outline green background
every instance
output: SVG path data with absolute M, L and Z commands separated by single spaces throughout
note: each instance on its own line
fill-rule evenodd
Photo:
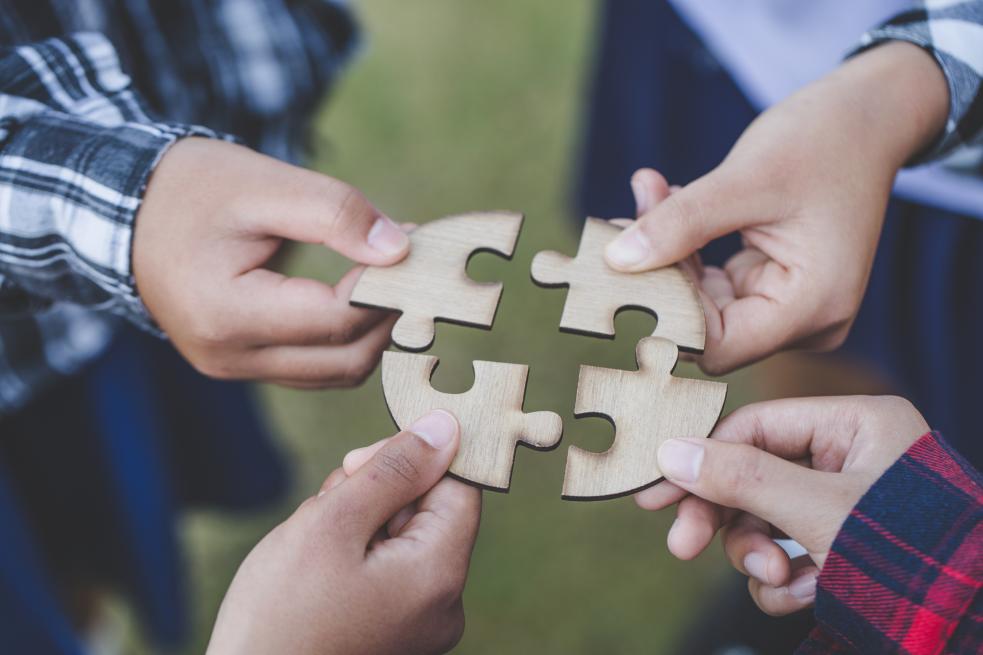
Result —
M 557 249 L 574 255 L 578 233 L 568 204 L 581 129 L 597 7 L 587 0 L 464 2 L 457 0 L 364 0 L 356 3 L 366 32 L 363 50 L 318 118 L 313 168 L 356 185 L 385 212 L 397 220 L 421 222 L 452 213 L 481 209 L 509 209 L 525 212 L 526 221 L 512 262 L 487 254 L 476 256 L 468 270 L 474 279 L 506 281 L 494 332 L 440 324 L 433 353 L 442 357 L 434 385 L 447 392 L 465 391 L 471 385 L 471 360 L 484 359 L 530 364 L 526 410 L 551 409 L 564 416 L 564 442 L 551 454 L 518 448 L 510 494 L 486 493 L 483 521 L 466 594 L 467 632 L 456 653 L 661 653 L 684 623 L 696 616 L 725 564 L 717 546 L 694 562 L 677 562 L 666 552 L 665 537 L 673 512 L 645 513 L 629 499 L 589 503 L 562 502 L 560 492 L 566 448 L 570 443 L 601 451 L 611 443 L 613 428 L 601 419 L 574 420 L 572 411 L 579 364 L 633 368 L 633 343 L 653 329 L 654 319 L 636 311 L 618 316 L 616 341 L 562 334 L 556 331 L 566 291 L 535 288 L 527 275 L 532 256 L 541 249 Z M 186 517 L 184 527 L 194 594 L 195 638 L 187 653 L 202 652 L 224 590 L 249 548 L 318 485 L 349 450 L 393 433 L 377 372 L 361 389 L 305 393 L 264 386 L 260 391 L 265 408 L 296 469 L 292 500 L 257 516 L 239 517 L 199 512 Z M 290 272 L 335 281 L 348 265 L 318 247 L 303 247 L 290 262 Z M 730 379 L 728 410 L 750 398 L 747 376 Z M 676 374 L 697 377 L 696 368 L 681 364 Z

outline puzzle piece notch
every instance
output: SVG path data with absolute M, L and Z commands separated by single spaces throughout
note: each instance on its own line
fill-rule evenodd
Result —
M 575 417 L 604 415 L 615 425 L 615 438 L 611 447 L 603 453 L 588 451 L 572 445 L 568 450 L 562 495 L 566 499 L 597 500 L 625 495 L 649 486 L 663 478 L 658 466 L 657 453 L 663 441 L 678 437 L 707 438 L 719 418 L 726 398 L 727 384 L 672 376 L 678 356 L 678 349 L 671 341 L 657 337 L 646 337 L 639 342 L 636 349 L 638 371 L 626 371 L 581 365 L 575 407 Z
M 387 406 L 399 429 L 405 429 L 418 418 L 435 409 L 446 409 L 457 417 L 461 427 L 461 444 L 449 471 L 455 476 L 490 489 L 508 491 L 516 446 L 520 442 L 537 449 L 551 449 L 558 445 L 562 436 L 562 420 L 556 413 L 545 411 L 524 413 L 522 409 L 528 372 L 528 366 L 497 362 L 473 361 L 474 383 L 469 391 L 459 394 L 447 394 L 434 389 L 431 384 L 432 375 L 439 361 L 436 356 L 388 351 L 383 354 L 382 367 L 383 388 Z
M 405 259 L 390 267 L 367 267 L 352 291 L 350 304 L 400 311 L 401 315 L 393 328 L 393 341 L 403 349 L 418 351 L 428 349 L 434 341 L 436 319 L 488 329 L 493 323 L 503 287 L 501 282 L 482 283 L 472 280 L 466 273 L 468 261 L 477 252 L 490 251 L 511 259 L 524 216 L 513 212 L 476 212 L 445 217 L 427 223 L 417 228 L 410 234 L 411 248 Z
M 610 337 L 615 335 L 614 316 L 623 308 L 647 309 L 656 315 L 658 322 L 652 336 L 668 338 L 682 348 L 702 352 L 705 346 L 706 326 L 702 304 L 694 286 L 677 265 L 639 273 L 621 273 L 609 267 L 604 259 L 604 249 L 623 229 L 603 219 L 588 218 L 584 226 L 577 255 L 573 258 L 554 251 L 542 251 L 534 257 L 531 270 L 532 279 L 538 284 L 548 287 L 569 286 L 560 323 L 560 330 Z

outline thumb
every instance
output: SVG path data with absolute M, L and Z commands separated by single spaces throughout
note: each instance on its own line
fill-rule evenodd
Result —
M 716 504 L 748 512 L 770 523 L 796 540 L 811 552 L 823 552 L 828 549 L 853 504 L 846 482 L 841 475 L 817 471 L 783 459 L 749 445 L 702 439 L 673 439 L 663 443 L 658 452 L 659 467 L 666 479 L 689 492 Z
M 713 239 L 739 229 L 762 215 L 753 210 L 760 209 L 761 201 L 755 199 L 745 190 L 729 181 L 724 174 L 714 171 L 662 199 L 651 197 L 649 192 L 636 200 L 641 207 L 649 207 L 632 226 L 628 228 L 607 246 L 605 256 L 608 264 L 617 270 L 628 272 L 637 272 L 666 266 L 683 260 Z M 645 180 L 651 180 L 652 192 L 660 190 L 659 179 L 652 175 L 643 176 L 644 169 L 633 176 L 633 188 L 636 196 L 645 190 Z
M 371 265 L 389 265 L 402 259 L 409 250 L 409 239 L 406 233 L 389 218 L 380 212 L 358 189 L 333 178 L 297 167 L 282 164 L 269 187 L 278 189 L 277 193 L 264 196 L 258 201 L 261 206 L 253 206 L 250 212 L 256 219 L 255 229 L 273 236 L 309 243 L 321 243 L 355 262 Z
M 365 464 L 334 490 L 334 506 L 340 508 L 341 517 L 353 535 L 367 540 L 402 508 L 427 493 L 445 474 L 458 449 L 459 439 L 459 424 L 452 414 L 441 410 L 436 410 L 420 418 L 406 430 L 389 439 Z

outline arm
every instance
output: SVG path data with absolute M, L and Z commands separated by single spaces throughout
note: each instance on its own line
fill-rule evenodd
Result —
M 983 116 L 979 85 L 983 52 L 981 0 L 935 3 L 950 6 L 917 15 L 909 27 L 871 34 L 866 48 L 830 74 L 764 112 L 749 126 L 719 167 L 669 196 L 667 182 L 653 170 L 640 169 L 631 180 L 640 218 L 609 246 L 606 256 L 611 267 L 627 271 L 648 270 L 686 259 L 712 239 L 738 231 L 744 247 L 721 267 L 692 267 L 707 314 L 707 346 L 699 362 L 706 372 L 721 374 L 785 349 L 832 350 L 844 342 L 865 292 L 893 180 L 904 163 L 948 152 L 959 142 L 978 137 Z M 920 33 L 927 39 L 942 34 L 944 39 L 919 44 L 912 35 Z M 943 19 L 951 12 L 959 12 L 963 20 Z
M 407 235 L 354 188 L 338 180 L 293 166 L 220 139 L 204 128 L 153 121 L 143 109 L 108 40 L 97 34 L 86 33 L 0 51 L 0 312 L 34 311 L 54 302 L 69 302 L 122 315 L 139 325 L 162 330 L 194 367 L 211 377 L 266 380 L 304 388 L 354 385 L 370 373 L 387 345 L 394 318 L 381 312 L 349 307 L 348 298 L 361 269 L 354 267 L 334 285 L 280 274 L 268 266 L 286 239 L 318 244 L 360 264 L 389 265 L 403 258 L 410 247 Z
M 779 616 L 814 605 L 819 626 L 800 652 L 907 653 L 976 652 L 980 645 L 981 591 L 983 584 L 983 477 L 949 448 L 906 400 L 886 397 L 843 397 L 781 400 L 744 407 L 724 419 L 709 440 L 671 440 L 660 448 L 658 464 L 670 483 L 638 493 L 636 499 L 643 508 L 658 509 L 678 501 L 677 520 L 669 534 L 670 551 L 687 560 L 704 550 L 720 528 L 725 549 L 733 566 L 749 578 L 749 591 L 763 611 Z M 798 541 L 809 554 L 792 561 L 772 539 L 782 533 Z
M 949 110 L 945 126 L 934 142 L 917 155 L 917 163 L 944 156 L 965 145 L 983 143 L 983 0 L 964 0 L 960 2 L 944 3 L 921 2 L 919 6 L 892 18 L 864 35 L 854 55 L 890 41 L 903 41 L 919 46 L 932 56 L 943 73 L 948 87 Z
M 80 33 L 65 38 L 0 49 L 0 283 L 0 311 L 32 311 L 56 301 L 67 301 L 120 314 L 145 327 L 153 324 L 136 294 L 130 257 L 134 220 L 151 173 L 168 148 L 179 138 L 190 135 L 217 136 L 205 128 L 155 122 L 144 111 L 108 40 L 96 33 Z

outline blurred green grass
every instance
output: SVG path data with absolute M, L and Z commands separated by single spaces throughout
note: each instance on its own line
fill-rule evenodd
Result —
M 505 290 L 493 332 L 439 324 L 434 352 L 442 358 L 433 384 L 447 392 L 466 391 L 472 381 L 471 360 L 484 359 L 530 364 L 526 410 L 551 409 L 561 413 L 565 426 L 564 444 L 550 454 L 518 448 L 510 494 L 486 493 L 484 517 L 466 596 L 468 628 L 456 653 L 664 653 L 677 630 L 700 611 L 702 598 L 724 565 L 716 548 L 693 563 L 676 562 L 663 546 L 672 513 L 645 514 L 628 499 L 591 503 L 566 503 L 559 498 L 566 447 L 569 443 L 603 451 L 612 439 L 612 426 L 599 419 L 574 420 L 572 411 L 579 364 L 634 368 L 633 343 L 652 330 L 654 319 L 637 312 L 622 313 L 616 321 L 618 336 L 613 342 L 557 332 L 565 291 L 536 288 L 528 279 L 529 264 L 536 251 L 548 248 L 575 253 L 577 232 L 566 202 L 576 153 L 596 8 L 589 0 L 462 2 L 451 0 L 362 0 L 358 5 L 367 37 L 365 47 L 317 123 L 313 167 L 357 185 L 384 211 L 398 220 L 421 222 L 447 214 L 478 209 L 510 209 L 525 212 L 526 221 L 512 262 L 483 253 L 468 268 L 475 280 L 505 280 Z M 393 432 L 377 372 L 361 389 L 312 393 L 262 387 L 263 403 L 296 468 L 292 501 L 259 516 L 234 518 L 205 512 L 188 516 L 184 530 L 195 596 L 195 640 L 187 652 L 202 652 L 222 596 L 236 568 L 251 546 L 301 499 L 312 493 L 347 451 Z M 290 272 L 328 280 L 337 279 L 348 264 L 318 248 L 305 246 L 290 263 Z M 748 385 L 744 378 L 731 378 L 728 409 L 747 401 Z M 681 364 L 676 374 L 697 376 L 696 368 Z

